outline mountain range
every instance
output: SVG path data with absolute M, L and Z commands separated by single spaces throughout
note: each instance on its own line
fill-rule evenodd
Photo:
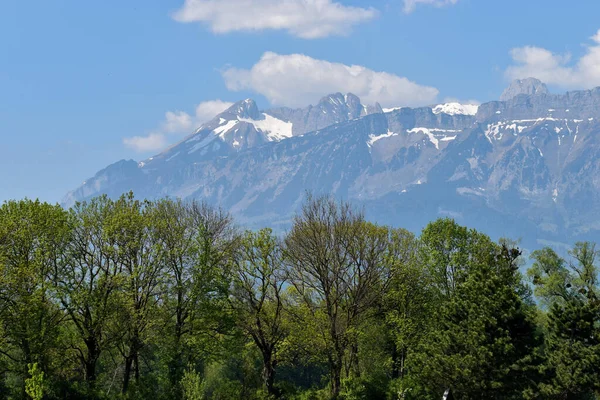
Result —
M 362 206 L 369 219 L 417 231 L 434 218 L 448 216 L 495 237 L 523 238 L 525 246 L 534 247 L 541 244 L 566 245 L 578 240 L 598 240 L 600 234 L 600 88 L 552 95 L 541 81 L 531 78 L 513 82 L 498 100 L 476 105 L 449 103 L 417 108 L 403 107 L 384 109 L 378 104 L 364 106 L 356 95 L 336 93 L 325 97 L 316 105 L 300 109 L 276 108 L 261 111 L 252 99 L 240 101 L 199 128 L 191 135 L 160 153 L 143 161 L 122 160 L 103 169 L 64 197 L 65 206 L 103 193 L 115 198 L 131 189 L 138 197 L 155 198 L 166 196 L 204 200 L 229 210 L 241 225 L 255 227 L 269 225 L 285 231 L 308 190 L 314 193 L 329 193 Z

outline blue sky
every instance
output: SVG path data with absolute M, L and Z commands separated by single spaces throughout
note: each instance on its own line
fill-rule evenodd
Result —
M 26 197 L 54 202 L 103 167 L 124 158 L 145 159 L 166 144 L 175 142 L 229 103 L 251 96 L 264 108 L 274 105 L 298 106 L 313 103 L 330 91 L 353 91 L 368 102 L 379 101 L 385 106 L 422 105 L 453 99 L 483 102 L 496 99 L 512 78 L 535 76 L 548 83 L 553 92 L 600 86 L 600 2 L 585 0 L 564 1 L 552 0 L 198 0 L 106 0 L 102 1 L 60 0 L 3 0 L 0 15 L 0 133 L 3 152 L 0 161 L 0 200 Z

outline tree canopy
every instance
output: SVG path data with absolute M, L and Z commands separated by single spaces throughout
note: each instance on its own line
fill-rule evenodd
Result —
M 243 231 L 227 212 L 202 203 L 167 199 L 143 202 L 129 193 L 115 200 L 104 196 L 74 205 L 70 210 L 33 200 L 9 201 L 0 206 L 0 398 L 21 399 L 390 399 L 441 399 L 445 394 L 455 399 L 596 399 L 600 390 L 600 309 L 596 246 L 588 242 L 576 243 L 564 258 L 550 247 L 533 251 L 527 276 L 520 274 L 525 258 L 511 240 L 495 241 L 448 218 L 430 222 L 419 234 L 370 222 L 359 209 L 328 196 L 308 197 L 285 234 L 267 228 Z

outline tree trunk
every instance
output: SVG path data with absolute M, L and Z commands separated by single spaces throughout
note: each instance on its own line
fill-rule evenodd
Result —
M 350 355 L 348 363 L 349 363 L 348 369 L 347 376 L 352 376 L 357 378 L 361 376 L 358 354 L 358 344 L 354 339 L 350 347 Z
M 87 352 L 87 357 L 84 361 L 85 367 L 85 381 L 91 384 L 96 381 L 96 367 L 97 361 L 99 357 L 99 347 L 97 341 L 94 337 L 89 337 L 84 340 L 86 346 Z
M 183 355 L 180 349 L 179 344 L 176 344 L 172 355 L 168 363 L 169 377 L 169 381 L 172 388 L 176 388 L 178 384 L 183 376 L 183 374 L 185 367 L 183 360 Z
M 123 395 L 127 392 L 130 380 L 131 375 L 131 371 L 133 362 L 133 358 L 129 356 L 130 357 L 125 357 L 125 367 L 123 385 L 122 390 Z
M 92 384 L 96 381 L 96 362 L 93 360 L 89 359 L 85 361 L 85 379 L 87 383 L 91 385 Z
M 331 373 L 331 398 L 334 399 L 338 399 L 341 389 L 341 364 L 333 366 Z
M 133 371 L 136 382 L 139 382 L 139 350 L 141 347 L 138 332 L 136 329 L 129 344 L 129 350 L 128 354 L 125 358 L 125 369 L 123 387 L 123 393 L 126 393 L 131 379 L 131 375 Z
M 185 367 L 183 360 L 183 355 L 181 343 L 182 341 L 184 325 L 184 313 L 182 304 L 183 302 L 183 295 L 181 290 L 177 290 L 177 305 L 175 313 L 176 317 L 174 333 L 174 349 L 173 354 L 169 362 L 169 379 L 172 388 L 177 388 L 182 377 Z
M 136 383 L 139 382 L 140 375 L 139 360 L 139 353 L 136 348 L 134 351 L 133 357 L 133 361 L 135 374 L 134 376 L 135 376 Z
M 272 353 L 266 350 L 263 354 L 263 367 L 262 376 L 264 384 L 267 390 L 268 394 L 277 397 L 280 395 L 274 386 L 275 368 L 275 363 L 272 358 Z
M 330 313 L 330 334 L 333 346 L 333 351 L 329 358 L 331 381 L 331 399 L 338 399 L 341 389 L 341 379 L 343 364 L 343 360 L 344 348 L 343 350 L 341 339 L 336 330 L 337 318 L 334 313 Z
M 330 358 L 331 388 L 331 399 L 338 399 L 341 389 L 341 379 L 343 364 L 343 357 L 342 353 L 337 349 Z

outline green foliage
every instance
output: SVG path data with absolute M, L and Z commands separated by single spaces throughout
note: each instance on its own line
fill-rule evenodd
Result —
M 595 244 L 577 242 L 566 259 L 547 247 L 533 252 L 528 286 L 518 271 L 524 260 L 511 240 L 494 241 L 447 218 L 430 223 L 418 237 L 408 231 L 372 224 L 350 205 L 325 196 L 308 200 L 285 237 L 277 237 L 269 228 L 239 234 L 230 216 L 205 204 L 172 200 L 139 201 L 130 193 L 114 201 L 104 195 L 67 209 L 31 200 L 10 201 L 0 207 L 0 397 L 15 399 L 227 399 L 274 400 L 386 399 L 390 400 L 439 399 L 448 387 L 456 399 L 595 399 L 600 390 L 600 306 Z
M 25 391 L 28 396 L 33 400 L 42 400 L 44 393 L 44 372 L 39 369 L 37 363 L 33 363 L 28 365 L 28 370 L 30 377 L 25 380 Z
M 29 364 L 36 364 L 40 370 L 49 371 L 56 366 L 60 326 L 63 316 L 61 310 L 53 300 L 53 289 L 48 277 L 61 261 L 63 256 L 65 247 L 70 239 L 70 226 L 67 213 L 60 207 L 29 200 L 7 202 L 0 207 L 0 319 L 3 345 L 0 349 L 2 360 L 0 364 L 5 364 L 5 371 L 13 372 L 12 381 L 23 391 Z
M 522 393 L 529 388 L 528 370 L 532 355 L 536 347 L 535 326 L 528 312 L 525 300 L 521 297 L 520 276 L 515 262 L 521 253 L 516 250 L 496 245 L 483 235 L 453 226 L 454 222 L 445 220 L 435 223 L 426 228 L 423 236 L 425 249 L 430 249 L 435 256 L 428 258 L 428 266 L 436 278 L 438 295 L 433 296 L 439 303 L 434 315 L 436 321 L 422 346 L 417 363 L 422 371 L 424 381 L 429 387 L 419 386 L 433 397 L 452 386 L 455 398 L 469 399 L 492 398 L 522 398 Z M 438 236 L 431 236 L 431 231 L 443 236 L 444 240 L 440 241 Z
M 382 382 L 375 382 L 370 379 L 351 377 L 342 380 L 342 389 L 340 393 L 340 398 L 346 400 L 359 400 L 382 399 L 386 397 L 385 389 L 385 385 L 382 385 Z
M 231 400 L 243 398 L 244 389 L 243 384 L 240 380 L 234 379 L 235 375 L 235 369 L 231 369 L 227 363 L 222 363 L 214 363 L 208 366 L 205 371 L 204 392 L 204 396 L 207 398 L 217 400 Z
M 577 243 L 570 253 L 573 261 L 569 262 L 560 257 L 552 250 L 548 248 L 533 253 L 534 263 L 528 273 L 536 288 L 535 293 L 544 301 L 544 305 L 549 308 L 546 318 L 545 361 L 541 368 L 547 378 L 539 384 L 541 393 L 548 398 L 570 398 L 593 399 L 600 387 L 600 343 L 599 339 L 600 303 L 598 299 L 598 269 L 595 264 L 596 252 L 595 245 L 588 243 Z
M 277 397 L 279 393 L 274 384 L 276 366 L 279 362 L 279 352 L 282 344 L 287 334 L 283 317 L 285 274 L 282 266 L 283 262 L 280 245 L 270 229 L 264 229 L 256 233 L 247 232 L 242 239 L 234 270 L 232 304 L 237 313 L 239 325 L 252 341 L 261 353 L 263 362 L 262 375 L 265 388 L 269 396 Z
M 181 384 L 183 395 L 183 399 L 188 400 L 204 400 L 204 387 L 201 376 L 192 368 L 188 368 L 184 373 L 183 377 L 181 380 Z

